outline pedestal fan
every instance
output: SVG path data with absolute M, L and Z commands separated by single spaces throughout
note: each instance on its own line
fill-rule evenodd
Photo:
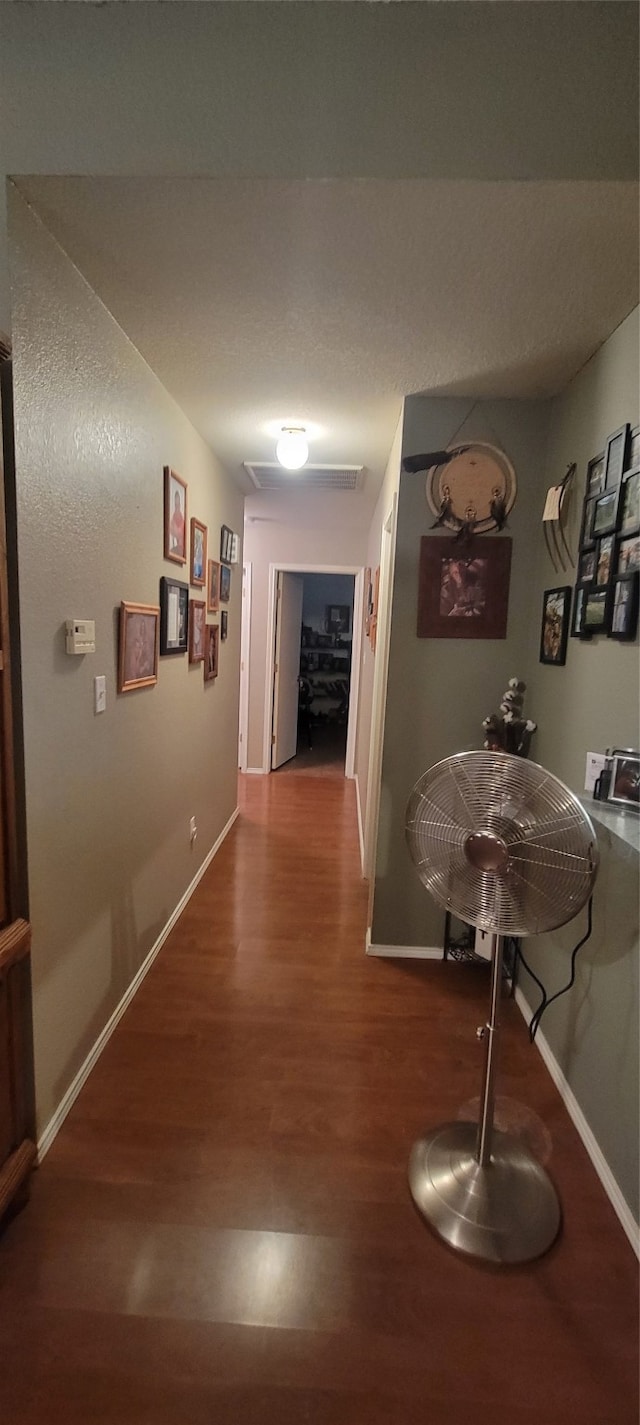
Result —
M 408 1177 L 415 1204 L 433 1229 L 455 1249 L 493 1262 L 514 1263 L 540 1256 L 555 1240 L 561 1223 L 560 1203 L 548 1175 L 517 1137 L 498 1131 L 493 1125 L 503 935 L 523 937 L 555 929 L 572 919 L 591 896 L 599 862 L 595 829 L 576 797 L 556 777 L 535 763 L 508 754 L 476 751 L 453 755 L 429 769 L 415 785 L 407 807 L 406 833 L 410 852 L 421 879 L 436 901 L 461 919 L 491 934 L 492 962 L 490 1012 L 486 1027 L 478 1032 L 486 1044 L 479 1125 L 457 1122 L 438 1126 L 413 1145 Z

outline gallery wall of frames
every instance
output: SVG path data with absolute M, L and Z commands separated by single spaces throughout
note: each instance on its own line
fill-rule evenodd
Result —
M 219 674 L 220 644 L 226 640 L 228 627 L 228 606 L 231 595 L 232 568 L 239 558 L 239 538 L 227 525 L 221 525 L 219 558 L 208 558 L 208 528 L 194 514 L 189 518 L 187 481 L 167 465 L 163 473 L 164 515 L 164 559 L 176 565 L 188 567 L 189 581 L 167 574 L 160 577 L 158 605 L 151 605 L 122 601 L 120 609 L 118 658 L 118 692 L 123 693 L 157 684 L 159 657 L 187 655 L 188 665 L 202 665 L 204 684 L 212 683 Z M 191 597 L 191 588 L 201 597 Z
M 627 423 L 609 437 L 604 450 L 591 459 L 587 467 L 571 621 L 571 636 L 586 641 L 600 634 L 618 640 L 632 640 L 637 633 L 640 571 L 640 427 L 632 429 Z

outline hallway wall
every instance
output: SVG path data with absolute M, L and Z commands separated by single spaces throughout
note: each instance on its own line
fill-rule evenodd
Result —
M 13 189 L 10 199 L 19 560 L 27 806 L 38 1127 L 44 1128 L 236 806 L 236 783 L 241 582 L 237 568 L 233 571 L 228 641 L 220 646 L 220 677 L 205 686 L 201 664 L 189 668 L 186 656 L 161 659 L 156 687 L 116 695 L 118 610 L 121 599 L 158 604 L 160 575 L 189 579 L 182 567 L 163 559 L 163 465 L 173 466 L 189 483 L 189 512 L 206 523 L 214 555 L 222 522 L 242 533 L 242 498 L 202 440 L 73 265 Z M 63 624 L 68 617 L 95 618 L 97 653 L 82 658 L 65 655 Z M 106 674 L 107 711 L 97 718 L 93 711 L 93 678 Z M 189 847 L 189 817 L 197 818 L 198 840 Z

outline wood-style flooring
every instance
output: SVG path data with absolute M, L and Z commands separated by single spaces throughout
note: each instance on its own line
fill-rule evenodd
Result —
M 488 981 L 485 967 L 366 959 L 363 952 L 366 894 L 359 872 L 354 786 L 342 778 L 244 778 L 241 815 L 99 1060 L 34 1181 L 30 1202 L 0 1236 L 0 1422 L 7 1425 L 425 1425 L 637 1425 L 637 1293 L 634 1255 L 513 1002 L 505 1001 L 501 1093 L 539 1114 L 551 1142 L 549 1169 L 561 1193 L 566 1221 L 558 1245 L 539 1262 L 507 1271 L 480 1266 L 448 1250 L 427 1230 L 411 1204 L 405 1177 L 410 1146 L 424 1128 L 450 1118 L 479 1090 L 481 1052 L 474 1030 L 486 1015 Z

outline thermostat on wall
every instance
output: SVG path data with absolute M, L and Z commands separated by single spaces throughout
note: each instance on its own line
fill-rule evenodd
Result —
M 68 654 L 83 654 L 95 652 L 95 620 L 70 619 L 66 621 L 66 650 Z

